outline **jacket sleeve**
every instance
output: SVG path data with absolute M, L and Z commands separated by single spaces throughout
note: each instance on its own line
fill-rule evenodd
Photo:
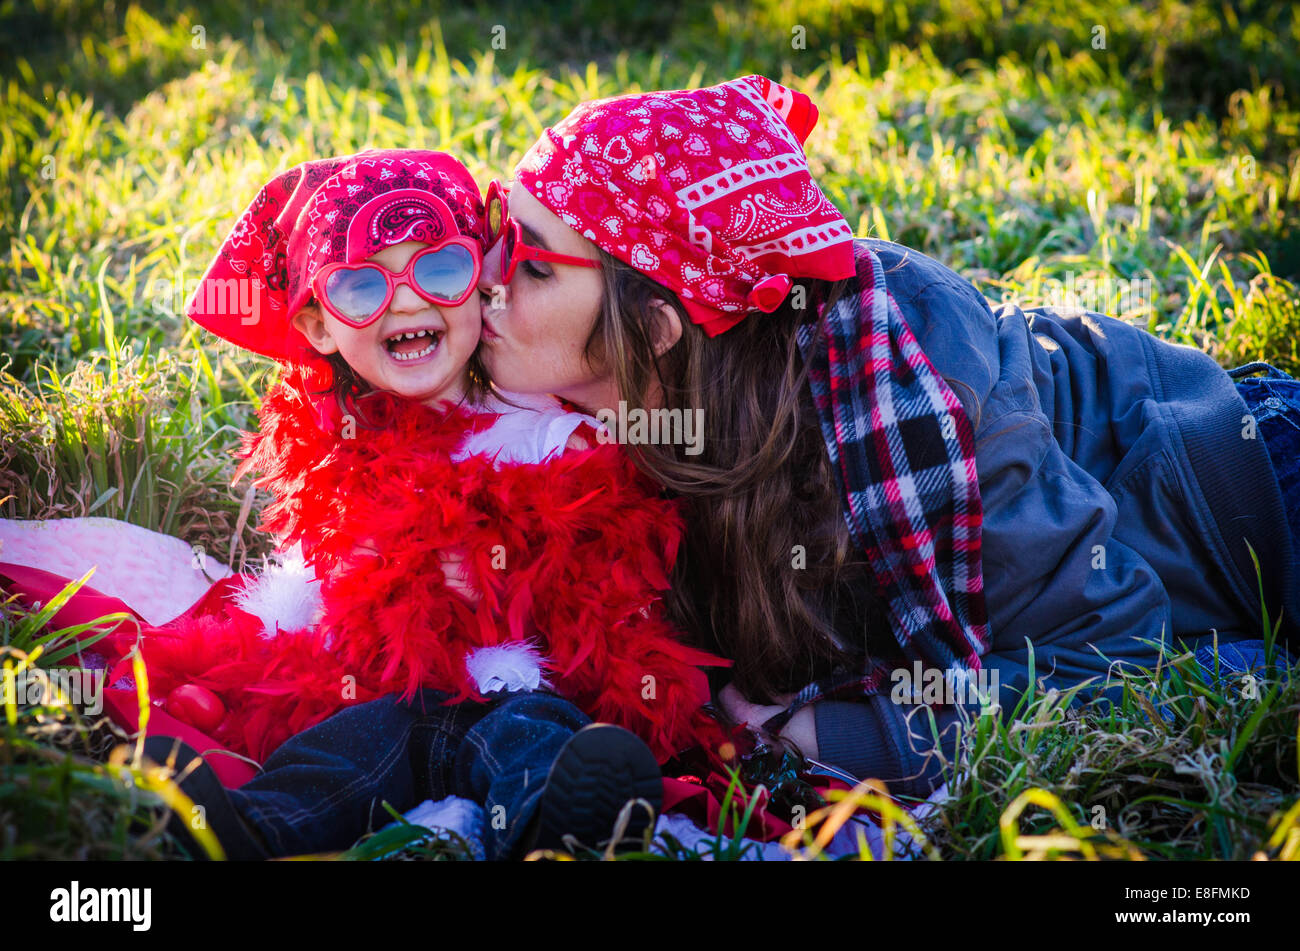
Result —
M 1010 712 L 1028 684 L 1031 645 L 1037 679 L 1058 690 L 1094 677 L 1103 680 L 1112 661 L 1154 662 L 1155 648 L 1142 640 L 1161 641 L 1170 625 L 1170 601 L 1156 573 L 1133 549 L 1115 540 L 1116 504 L 1106 488 L 1069 458 L 1054 436 L 1052 422 L 1039 403 L 1037 380 L 1051 370 L 1022 313 L 1013 307 L 999 319 L 972 285 L 945 281 L 930 284 L 898 301 L 930 360 L 963 401 L 976 431 L 976 462 L 983 506 L 982 561 L 993 646 L 982 659 L 1004 715 Z M 937 784 L 935 762 L 925 762 L 934 742 L 927 717 L 882 695 L 860 702 L 817 705 L 818 748 L 824 760 L 862 776 L 875 775 L 903 793 L 925 795 Z M 937 710 L 941 728 L 954 723 L 956 710 Z

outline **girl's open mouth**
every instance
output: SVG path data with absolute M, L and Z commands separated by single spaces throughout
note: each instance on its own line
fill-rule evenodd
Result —
M 399 362 L 415 361 L 432 354 L 439 344 L 443 336 L 443 332 L 423 329 L 394 334 L 385 340 L 385 347 L 392 358 Z

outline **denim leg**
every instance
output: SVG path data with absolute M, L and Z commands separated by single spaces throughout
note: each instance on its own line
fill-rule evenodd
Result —
M 1300 555 L 1300 381 L 1264 363 L 1268 377 L 1238 379 L 1236 385 L 1257 425 L 1259 435 L 1268 451 L 1281 494 L 1293 544 L 1293 551 Z
M 485 848 L 488 860 L 508 859 L 520 843 L 534 815 L 551 766 L 563 744 L 576 732 L 592 720 L 569 702 L 551 694 L 536 692 L 513 695 L 502 701 L 468 731 L 456 755 L 456 793 L 483 804 L 486 813 Z
M 1212 643 L 1205 643 L 1196 649 L 1194 656 L 1211 681 L 1217 676 L 1220 680 L 1214 685 L 1221 688 L 1224 682 L 1238 682 L 1244 674 L 1259 673 L 1265 666 L 1265 643 L 1261 638 L 1237 642 L 1219 644 L 1217 663 Z M 1285 652 L 1279 644 L 1279 654 L 1285 659 Z
M 1243 676 L 1247 674 L 1261 675 L 1265 668 L 1265 641 L 1255 638 L 1236 640 L 1220 637 L 1217 644 L 1218 656 L 1215 658 L 1215 639 L 1212 635 L 1200 638 L 1187 644 L 1210 685 L 1217 690 L 1240 689 L 1244 684 Z M 1275 663 L 1281 666 L 1291 666 L 1295 660 L 1282 644 L 1275 644 Z M 1173 723 L 1176 717 L 1169 708 L 1162 706 L 1158 711 L 1166 722 Z
M 392 696 L 350 707 L 286 741 L 266 760 L 263 773 L 229 795 L 237 811 L 260 832 L 273 856 L 303 854 L 347 848 L 369 829 L 382 827 L 392 819 L 380 804 L 386 800 L 399 811 L 406 811 L 425 799 L 440 799 L 453 793 L 451 762 L 464 737 L 488 708 L 481 704 L 442 705 L 446 695 L 426 689 L 406 703 Z

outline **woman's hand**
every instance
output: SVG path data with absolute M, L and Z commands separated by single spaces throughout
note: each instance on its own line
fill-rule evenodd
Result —
M 777 747 L 793 746 L 805 757 L 817 758 L 815 716 L 812 705 L 805 706 L 796 712 L 777 737 L 772 737 L 764 731 L 763 724 L 769 719 L 785 710 L 795 695 L 777 698 L 782 702 L 777 705 L 761 705 L 750 703 L 731 682 L 719 691 L 719 701 L 726 715 L 735 723 L 745 725 L 767 743 Z

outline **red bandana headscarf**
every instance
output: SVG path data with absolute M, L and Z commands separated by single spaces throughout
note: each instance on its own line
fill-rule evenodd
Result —
M 446 153 L 410 149 L 367 150 L 353 155 L 306 162 L 275 177 L 263 187 L 237 221 L 186 305 L 187 316 L 214 333 L 253 352 L 295 362 L 315 356 L 304 337 L 292 326 L 291 319 L 312 296 L 311 281 L 321 266 L 332 262 L 355 263 L 404 240 L 432 243 L 458 233 L 485 241 L 484 209 L 478 186 L 463 165 Z
M 691 318 L 711 336 L 725 332 L 754 310 L 772 312 L 782 303 L 796 277 L 842 279 L 855 274 L 851 227 L 811 178 L 802 144 L 817 122 L 818 110 L 808 97 L 756 74 L 704 89 L 635 94 L 583 103 L 535 144 L 516 169 L 517 182 L 565 222 L 607 252 L 676 292 Z

